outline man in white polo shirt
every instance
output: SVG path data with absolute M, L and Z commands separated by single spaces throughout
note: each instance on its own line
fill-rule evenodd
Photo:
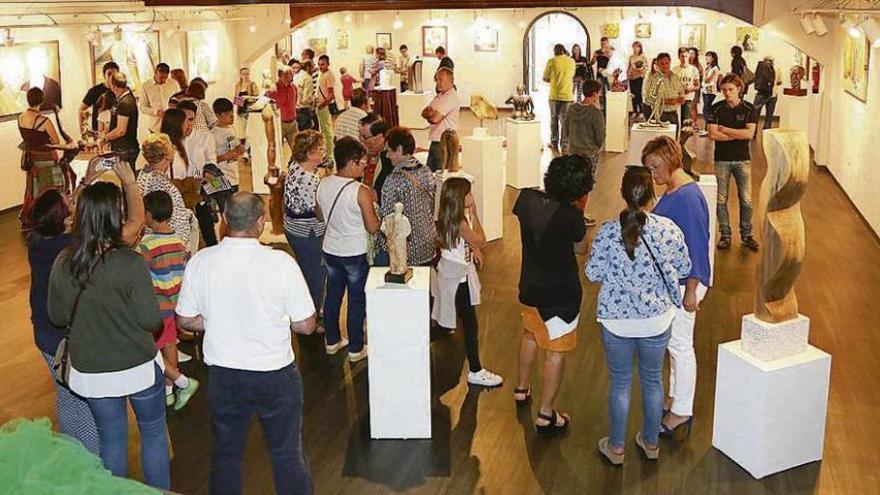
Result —
M 241 494 L 241 459 L 249 425 L 254 414 L 259 417 L 271 455 L 276 494 L 313 494 L 313 481 L 302 449 L 301 436 L 303 401 L 301 378 L 294 364 L 294 355 L 291 345 L 291 331 L 308 335 L 315 329 L 315 310 L 308 288 L 298 265 L 288 254 L 260 245 L 258 238 L 265 224 L 263 204 L 260 198 L 250 192 L 238 192 L 228 200 L 224 214 L 229 230 L 228 236 L 218 245 L 201 250 L 188 262 L 176 310 L 179 326 L 191 331 L 205 331 L 204 358 L 209 367 L 208 401 L 211 412 L 213 444 L 209 491 L 215 494 Z
M 454 85 L 454 75 L 453 70 L 447 67 L 440 67 L 434 75 L 436 86 L 436 96 L 428 106 L 422 111 L 421 115 L 429 124 L 429 136 L 431 141 L 428 158 L 427 165 L 432 171 L 436 171 L 440 165 L 440 144 L 442 133 L 448 129 L 457 131 L 461 103 Z

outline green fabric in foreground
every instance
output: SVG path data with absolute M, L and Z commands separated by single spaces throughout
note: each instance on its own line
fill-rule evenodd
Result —
M 34 420 L 24 419 L 13 420 L 0 427 L 0 483 L 3 493 L 27 495 L 78 495 L 82 494 L 99 495 L 160 494 L 161 492 L 132 480 L 114 477 L 104 468 L 100 459 L 89 452 L 75 440 L 53 432 L 48 417 Z

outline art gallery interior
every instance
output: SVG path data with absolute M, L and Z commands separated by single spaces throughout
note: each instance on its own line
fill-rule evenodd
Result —
M 344 108 L 338 69 L 357 74 L 367 47 L 385 46 L 393 59 L 403 43 L 421 63 L 424 94 L 394 92 L 394 117 L 416 137 L 417 157 L 425 158 L 432 139 L 421 111 L 434 97 L 435 46 L 443 45 L 454 62 L 455 87 L 461 101 L 462 168 L 476 177 L 474 197 L 489 241 L 479 273 L 483 298 L 477 309 L 482 360 L 506 381 L 492 390 L 468 384 L 463 331 L 437 338 L 427 320 L 412 327 L 424 335 L 428 359 L 422 361 L 425 435 L 376 435 L 377 410 L 389 415 L 391 428 L 420 420 L 407 400 L 376 410 L 377 380 L 387 380 L 389 402 L 419 391 L 381 372 L 375 357 L 386 356 L 397 364 L 410 358 L 380 352 L 359 364 L 326 352 L 322 335 L 293 335 L 292 343 L 303 386 L 302 444 L 317 494 L 497 494 L 642 493 L 833 494 L 878 493 L 880 381 L 875 358 L 880 340 L 872 309 L 880 295 L 880 187 L 880 116 L 880 7 L 876 3 L 838 0 L 427 1 L 401 0 L 379 2 L 212 0 L 78 1 L 0 1 L 0 260 L 0 315 L 0 433 L 0 484 L 20 482 L 24 467 L 13 467 L 12 426 L 23 419 L 50 418 L 56 429 L 55 386 L 33 337 L 27 243 L 19 219 L 28 176 L 22 170 L 18 116 L 27 109 L 23 90 L 41 84 L 46 96 L 57 82 L 60 125 L 78 139 L 78 107 L 88 89 L 102 81 L 101 64 L 119 61 L 135 95 L 160 61 L 208 82 L 205 102 L 234 97 L 240 68 L 247 67 L 260 87 L 274 86 L 278 67 L 308 47 L 328 57 L 337 81 L 335 103 Z M 744 57 L 750 70 L 770 55 L 786 89 L 797 66 L 805 69 L 801 92 L 780 91 L 772 127 L 796 131 L 805 144 L 798 150 L 809 171 L 805 195 L 792 206 L 803 218 L 796 274 L 797 312 L 809 318 L 802 340 L 816 356 L 793 353 L 779 359 L 741 358 L 726 345 L 748 339 L 746 316 L 755 313 L 763 251 L 752 252 L 737 244 L 716 252 L 714 193 L 711 199 L 713 285 L 699 308 L 694 335 L 698 374 L 692 424 L 685 439 L 661 439 L 662 458 L 648 462 L 630 438 L 642 424 L 641 400 L 637 385 L 628 420 L 627 457 L 622 467 L 609 464 L 596 450 L 596 441 L 607 433 L 609 377 L 596 311 L 599 288 L 582 274 L 588 256 L 577 255 L 583 293 L 577 347 L 567 355 L 557 404 L 572 416 L 566 436 L 546 439 L 535 434 L 536 401 L 523 409 L 514 402 L 522 326 L 518 288 L 522 250 L 519 222 L 512 209 L 522 189 L 543 186 L 542 178 L 555 154 L 550 148 L 549 84 L 541 79 L 555 44 L 579 44 L 588 57 L 605 35 L 616 52 L 610 63 L 625 69 L 633 42 L 640 41 L 649 60 L 661 52 L 675 54 L 680 46 L 716 52 L 723 74 L 731 70 L 730 48 L 748 38 Z M 179 346 L 195 357 L 180 369 L 201 381 L 203 388 L 182 411 L 167 410 L 166 419 L 171 448 L 171 493 L 209 494 L 212 436 L 208 371 L 197 340 Z M 619 186 L 627 166 L 641 164 L 641 141 L 624 99 L 619 110 L 608 92 L 606 141 L 587 209 L 599 222 L 616 221 L 624 204 Z M 750 142 L 755 235 L 763 248 L 770 178 L 793 173 L 773 143 L 761 132 Z M 260 424 L 250 424 L 242 464 L 243 494 L 274 494 L 272 462 Z M 256 127 L 251 160 L 240 160 L 241 190 L 258 192 L 269 204 L 269 188 L 262 179 L 268 167 L 262 128 Z M 535 133 L 523 148 L 508 100 L 523 83 L 535 104 Z M 696 135 L 684 146 L 698 175 L 714 179 L 713 140 Z M 409 323 L 409 304 L 391 301 L 384 314 L 372 314 L 367 290 L 367 322 Z M 139 436 L 129 409 L 129 477 L 142 483 Z M 481 120 L 469 107 L 479 96 L 498 109 L 499 119 Z M 53 483 L 64 483 L 47 463 L 38 471 Z M 290 153 L 285 143 L 276 162 L 286 171 Z M 536 365 L 531 383 L 538 397 L 542 369 Z M 139 120 L 138 138 L 149 136 L 147 119 Z M 274 248 L 291 251 L 282 234 Z M 740 210 L 730 191 L 731 219 Z M 41 455 L 21 450 L 35 464 Z M 588 227 L 588 246 L 599 227 Z M 772 329 L 761 338 L 779 339 Z M 743 98 L 755 100 L 754 87 Z

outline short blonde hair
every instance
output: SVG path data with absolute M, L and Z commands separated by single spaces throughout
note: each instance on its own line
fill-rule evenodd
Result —
M 642 164 L 644 165 L 648 157 L 654 156 L 667 166 L 671 172 L 683 167 L 681 146 L 675 140 L 668 136 L 661 136 L 650 141 L 644 146 L 641 157 Z
M 301 163 L 306 161 L 310 152 L 325 144 L 323 134 L 318 131 L 312 129 L 301 131 L 294 135 L 292 150 L 292 158 L 294 162 Z
M 148 164 L 153 165 L 160 162 L 164 159 L 173 157 L 174 153 L 174 148 L 169 136 L 163 133 L 152 133 L 142 142 L 141 147 L 142 153 Z

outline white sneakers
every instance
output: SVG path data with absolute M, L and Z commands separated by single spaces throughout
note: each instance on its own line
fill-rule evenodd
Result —
M 179 350 L 178 351 L 178 363 L 182 363 L 187 362 L 192 360 L 192 356 L 189 355 Z
M 334 355 L 341 349 L 349 344 L 348 338 L 342 337 L 338 343 L 331 345 L 325 345 L 326 354 L 330 355 Z
M 348 359 L 350 363 L 356 363 L 363 360 L 367 358 L 367 347 L 365 344 L 360 352 L 349 352 Z
M 469 384 L 486 387 L 495 387 L 500 386 L 503 382 L 503 378 L 500 376 L 484 368 L 477 372 L 469 372 L 467 380 Z

